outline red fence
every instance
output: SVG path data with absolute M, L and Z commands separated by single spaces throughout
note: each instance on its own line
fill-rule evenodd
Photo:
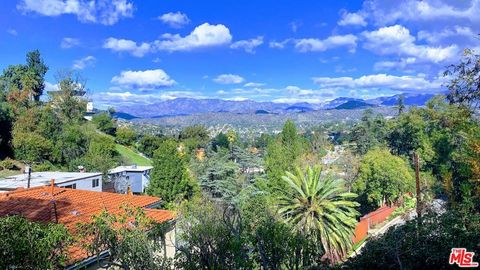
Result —
M 387 219 L 398 206 L 383 206 L 372 212 L 360 218 L 360 220 L 355 229 L 355 233 L 353 239 L 353 243 L 358 243 L 368 235 L 368 231 L 370 227 L 375 225 L 381 223 Z

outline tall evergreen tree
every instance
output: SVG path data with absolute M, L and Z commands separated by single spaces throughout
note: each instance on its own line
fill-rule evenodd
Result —
M 177 199 L 186 199 L 192 196 L 196 188 L 195 184 L 191 180 L 186 166 L 186 162 L 177 149 L 177 143 L 172 140 L 165 140 L 160 144 L 158 149 L 155 151 L 153 159 L 153 169 L 149 185 L 147 188 L 147 192 L 149 195 L 158 196 L 169 206 Z

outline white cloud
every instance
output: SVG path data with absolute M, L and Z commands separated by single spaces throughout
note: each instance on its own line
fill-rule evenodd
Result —
M 413 57 L 408 57 L 406 58 L 402 58 L 398 61 L 380 61 L 375 63 L 374 65 L 374 69 L 377 70 L 385 70 L 398 69 L 402 70 L 408 66 L 417 63 L 417 58 Z
M 189 24 L 190 21 L 186 14 L 179 12 L 171 12 L 162 15 L 158 17 L 159 20 L 173 28 L 181 28 L 186 25 Z
M 169 52 L 178 51 L 187 51 L 199 48 L 218 46 L 225 45 L 230 43 L 232 39 L 229 29 L 225 26 L 221 24 L 214 25 L 210 25 L 208 22 L 198 26 L 188 35 L 182 38 L 179 34 L 166 34 L 162 35 L 163 40 L 159 40 L 155 41 L 155 45 L 158 50 L 171 51 Z
M 18 34 L 18 32 L 14 29 L 7 29 L 7 33 L 13 36 L 17 36 Z
M 288 43 L 292 41 L 292 39 L 287 39 L 286 40 L 279 42 L 277 41 L 273 41 L 269 42 L 269 46 L 270 48 L 283 49 Z
M 45 82 L 45 89 L 47 92 L 54 91 L 58 91 L 59 89 L 59 85 L 57 84 L 53 84 L 49 82 Z
M 405 0 L 400 3 L 396 1 L 372 0 L 364 1 L 362 12 L 367 13 L 367 17 L 373 20 L 378 25 L 387 25 L 392 24 L 398 21 L 409 21 L 416 22 L 435 21 L 442 20 L 448 23 L 452 23 L 452 20 L 461 20 L 473 22 L 477 22 L 480 21 L 480 0 L 450 1 L 428 0 L 421 1 L 415 0 Z
M 146 93 L 139 94 L 128 91 L 126 92 L 99 92 L 93 96 L 95 102 L 100 104 L 104 106 L 112 106 L 110 105 L 119 106 L 131 105 L 146 104 L 154 104 L 157 102 L 179 98 L 206 98 L 199 93 L 188 91 L 164 91 L 160 93 L 150 94 L 144 94 Z
M 85 57 L 74 61 L 72 69 L 82 70 L 88 66 L 92 66 L 95 64 L 96 60 L 96 58 L 92 56 L 87 56 Z
M 122 87 L 138 89 L 145 90 L 151 90 L 174 85 L 176 82 L 172 79 L 161 69 L 153 69 L 155 70 L 132 71 L 130 70 L 126 71 L 122 71 L 121 74 L 112 78 L 111 82 L 118 85 Z
M 457 25 L 453 27 L 448 27 L 438 32 L 431 32 L 422 30 L 417 33 L 418 40 L 425 40 L 429 43 L 439 43 L 444 40 L 448 38 L 455 37 L 465 37 L 469 39 L 474 40 L 479 35 L 473 31 L 470 27 Z
M 235 49 L 243 49 L 248 53 L 254 54 L 255 52 L 255 48 L 263 44 L 263 36 L 258 36 L 258 37 L 247 40 L 242 40 L 235 42 L 232 44 L 231 44 L 230 48 Z
M 356 48 L 357 43 L 357 36 L 350 34 L 346 35 L 334 35 L 322 40 L 314 38 L 298 39 L 294 41 L 295 47 L 298 51 L 303 52 L 307 52 L 311 51 L 316 52 L 320 52 L 339 47 L 345 47 L 349 48 L 349 51 L 354 52 Z
M 367 24 L 364 17 L 361 14 L 357 13 L 349 13 L 345 11 L 342 12 L 342 17 L 340 21 L 338 21 L 338 25 L 343 26 L 351 25 L 362 26 L 366 26 Z
M 81 22 L 100 23 L 106 25 L 112 25 L 119 21 L 121 18 L 132 17 L 134 8 L 132 3 L 125 0 L 41 0 L 22 0 L 17 6 L 17 8 L 25 13 L 31 12 L 40 14 L 46 16 L 58 16 L 66 14 L 76 15 L 78 20 Z
M 221 84 L 237 84 L 242 83 L 244 82 L 244 78 L 238 75 L 232 74 L 222 74 L 213 79 L 214 82 Z
M 243 85 L 246 87 L 261 87 L 265 85 L 265 83 L 264 83 L 249 82 Z
M 387 55 L 392 54 L 401 56 L 414 57 L 422 61 L 437 63 L 445 61 L 457 56 L 459 51 L 457 45 L 452 45 L 445 47 L 434 47 L 415 44 L 415 37 L 411 35 L 408 29 L 400 25 L 393 25 L 395 26 L 383 27 L 375 31 L 367 32 L 363 32 L 362 35 L 366 40 L 364 47 L 375 53 L 382 55 Z
M 109 49 L 116 52 L 125 52 L 129 53 L 134 56 L 138 57 L 142 57 L 147 53 L 152 51 L 152 46 L 148 43 L 143 42 L 145 43 L 138 44 L 134 41 L 125 39 L 117 39 L 111 37 L 104 41 L 103 48 Z
M 428 80 L 424 74 L 418 74 L 415 76 L 397 76 L 385 74 L 376 74 L 372 75 L 366 75 L 358 78 L 346 77 L 314 77 L 313 80 L 315 84 L 322 88 L 336 88 L 334 87 L 343 88 L 366 89 L 377 89 L 381 90 L 388 89 L 398 91 L 424 91 L 428 92 L 433 91 L 438 91 L 442 84 L 443 80 L 437 77 L 432 80 Z
M 60 47 L 66 49 L 78 46 L 79 44 L 80 46 L 80 40 L 76 38 L 66 37 L 64 38 L 63 38 L 60 44 Z

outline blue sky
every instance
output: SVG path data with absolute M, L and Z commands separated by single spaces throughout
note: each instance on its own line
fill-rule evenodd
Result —
M 419 93 L 440 92 L 445 79 L 440 75 L 445 66 L 457 62 L 464 48 L 480 48 L 480 0 L 462 1 L 429 0 L 420 2 L 411 0 L 399 1 L 372 0 L 364 1 L 215 1 L 51 0 L 22 0 L 2 2 L 0 22 L 0 69 L 10 64 L 23 63 L 27 50 L 39 49 L 50 69 L 46 78 L 48 90 L 55 88 L 55 72 L 64 69 L 75 69 L 86 78 L 90 97 L 98 107 L 147 104 L 178 97 L 214 98 L 284 102 L 309 102 L 320 103 L 341 96 L 369 98 L 406 92 Z

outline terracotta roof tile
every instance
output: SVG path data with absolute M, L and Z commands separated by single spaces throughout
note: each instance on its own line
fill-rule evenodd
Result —
M 173 211 L 144 208 L 160 202 L 159 198 L 150 196 L 130 195 L 102 192 L 98 192 L 54 187 L 52 196 L 52 186 L 45 186 L 27 189 L 19 189 L 9 192 L 0 194 L 0 216 L 11 215 L 21 215 L 32 221 L 43 222 L 55 222 L 57 217 L 59 223 L 64 224 L 73 234 L 77 223 L 83 223 L 91 221 L 92 216 L 99 213 L 104 209 L 111 213 L 121 212 L 119 208 L 123 203 L 128 203 L 135 207 L 143 207 L 148 217 L 159 223 L 174 219 L 176 214 Z M 72 264 L 87 258 L 88 256 L 87 252 L 78 246 L 73 246 L 69 249 L 70 253 L 69 263 Z M 54 203 L 57 210 L 55 216 Z

